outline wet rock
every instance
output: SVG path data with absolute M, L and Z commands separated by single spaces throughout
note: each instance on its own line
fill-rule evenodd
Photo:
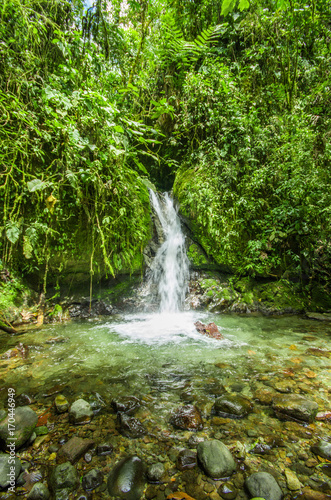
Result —
M 143 494 L 144 486 L 145 488 L 144 471 L 144 465 L 141 459 L 135 456 L 125 458 L 115 465 L 108 477 L 107 485 L 110 496 L 128 500 L 139 500 Z
M 112 400 L 111 405 L 114 410 L 116 413 L 121 412 L 131 415 L 141 406 L 141 402 L 138 398 L 131 396 L 133 397 L 125 397 L 120 399 Z
M 203 423 L 200 411 L 196 406 L 192 405 L 186 405 L 177 409 L 170 419 L 170 422 L 173 426 L 183 430 L 193 430 L 197 431 L 203 429 Z
M 0 489 L 4 489 L 10 486 L 15 486 L 15 482 L 19 476 L 22 469 L 22 465 L 19 459 L 15 457 L 13 458 L 8 454 L 4 454 L 0 453 Z M 14 467 L 14 474 L 10 475 L 13 470 L 12 467 Z M 11 463 L 12 458 L 14 461 L 14 463 Z M 11 451 L 8 448 L 7 451 Z
M 143 425 L 137 418 L 131 417 L 124 413 L 119 413 L 118 416 L 119 425 L 121 434 L 129 438 L 137 438 L 141 437 L 147 433 L 146 429 Z
M 237 490 L 233 484 L 231 483 L 223 483 L 218 490 L 218 494 L 225 500 L 233 500 L 236 498 L 237 494 Z
M 82 399 L 79 399 L 72 404 L 69 411 L 69 419 L 71 423 L 78 425 L 82 425 L 90 422 L 93 417 L 93 412 L 91 407 L 89 403 Z
M 68 411 L 70 405 L 68 401 L 63 395 L 59 394 L 58 394 L 55 399 L 55 406 L 58 413 L 64 413 Z
M 214 479 L 220 479 L 231 475 L 236 468 L 236 464 L 229 450 L 221 441 L 215 440 L 208 441 L 205 441 L 199 444 L 197 450 L 198 460 L 207 475 Z
M 94 446 L 94 441 L 89 439 L 85 439 L 75 436 L 67 442 L 61 447 L 57 455 L 57 462 L 60 463 L 64 462 L 69 461 L 73 464 L 77 462 L 88 450 Z
M 96 452 L 98 456 L 105 456 L 110 455 L 113 451 L 113 445 L 110 443 L 101 443 L 103 444 L 99 444 L 96 449 Z
M 289 469 L 285 469 L 285 475 L 288 489 L 291 491 L 295 491 L 300 489 L 301 487 L 300 481 L 299 481 L 297 477 L 293 471 Z
M 271 405 L 272 403 L 273 398 L 275 394 L 274 392 L 267 389 L 261 388 L 255 392 L 254 397 L 257 400 L 262 404 L 267 405 Z
M 197 436 L 196 434 L 192 434 L 189 438 L 187 443 L 189 447 L 193 448 L 197 448 L 198 444 L 204 441 L 204 438 L 201 436 Z
M 212 410 L 212 414 L 223 417 L 236 418 L 242 418 L 248 414 L 252 412 L 253 408 L 251 401 L 247 398 L 239 394 L 227 394 L 217 399 L 214 404 Z
M 193 451 L 188 449 L 183 449 L 179 454 L 177 458 L 176 464 L 177 468 L 181 471 L 194 468 L 197 464 L 197 453 Z
M 52 473 L 50 477 L 50 484 L 51 488 L 54 493 L 56 498 L 65 498 L 66 494 L 68 496 L 70 492 L 76 489 L 79 483 L 78 473 L 75 468 L 70 462 L 67 462 L 56 466 Z
M 318 411 L 318 404 L 313 401 L 307 399 L 303 396 L 296 394 L 289 394 L 287 395 L 278 395 L 274 396 L 272 406 L 275 413 L 277 417 L 281 420 L 291 420 L 308 422 L 312 422 L 314 418 Z
M 308 487 L 304 487 L 302 491 L 302 495 L 300 496 L 300 500 L 331 500 L 331 495 L 326 495 L 326 494 L 319 491 L 314 490 Z
M 320 440 L 319 442 L 311 447 L 311 451 L 315 454 L 319 456 L 328 460 L 331 460 L 331 443 L 323 440 Z
M 220 333 L 216 324 L 212 322 L 207 325 L 206 325 L 199 321 L 198 321 L 194 323 L 194 324 L 198 332 L 200 333 L 216 339 L 224 339 L 224 336 Z
M 319 348 L 308 348 L 306 352 L 306 354 L 308 354 L 319 357 L 323 357 L 330 358 L 331 352 L 331 351 L 326 350 Z
M 27 394 L 21 393 L 23 394 L 18 395 L 15 400 L 16 406 L 16 407 L 21 406 L 27 406 L 34 403 L 35 401 L 35 399 L 31 396 Z
M 50 497 L 50 493 L 47 487 L 47 486 L 40 482 L 34 484 L 30 492 L 27 497 L 28 500 L 48 500 Z
M 101 485 L 103 482 L 104 475 L 103 474 L 100 470 L 96 469 L 92 469 L 86 474 L 84 476 L 82 480 L 82 485 L 84 490 L 87 491 L 91 491 Z
M 270 474 L 266 472 L 259 472 L 253 474 L 246 479 L 245 484 L 249 491 L 252 497 L 261 497 L 267 500 L 281 500 L 282 496 L 282 492 L 277 482 L 274 477 Z
M 175 492 L 170 494 L 165 498 L 168 500 L 194 500 L 196 499 L 187 494 L 182 492 Z
M 148 481 L 152 483 L 159 483 L 164 475 L 165 473 L 165 467 L 162 463 L 158 462 L 158 463 L 153 464 L 147 469 L 147 473 L 146 473 Z
M 9 435 L 8 424 L 8 416 L 0 422 L 0 442 L 2 449 L 8 451 L 7 445 L 13 443 L 12 438 L 15 438 L 15 443 L 16 449 L 20 448 L 32 435 L 37 423 L 38 419 L 37 415 L 29 406 L 24 406 L 16 408 L 15 413 L 15 430 L 13 431 L 14 435 Z

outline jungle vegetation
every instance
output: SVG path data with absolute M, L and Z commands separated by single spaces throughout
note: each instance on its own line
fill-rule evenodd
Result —
M 96 276 L 132 272 L 141 267 L 143 247 L 151 236 L 148 189 L 151 181 L 160 190 L 173 190 L 198 242 L 219 266 L 228 266 L 236 274 L 243 275 L 296 278 L 307 284 L 317 280 L 326 290 L 331 280 L 331 177 L 331 94 L 330 65 L 331 22 L 330 0 L 97 0 L 89 7 L 80 0 L 3 0 L 0 6 L 0 249 L 1 267 L 33 278 L 41 290 L 65 274 L 69 262 L 83 262 L 93 280 Z

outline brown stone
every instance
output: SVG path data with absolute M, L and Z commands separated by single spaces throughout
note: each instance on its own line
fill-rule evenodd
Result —
M 261 388 L 255 392 L 254 397 L 257 400 L 262 404 L 269 405 L 271 405 L 275 393 L 267 389 Z
M 220 333 L 216 324 L 212 322 L 207 325 L 206 325 L 199 321 L 197 321 L 194 325 L 199 333 L 203 334 L 216 339 L 224 339 L 224 336 Z
M 331 496 L 326 494 L 319 491 L 314 490 L 307 487 L 306 487 L 302 489 L 302 494 L 300 498 L 302 500 L 331 500 Z
M 203 429 L 203 423 L 200 411 L 196 406 L 192 405 L 184 405 L 186 406 L 179 407 L 171 418 L 170 421 L 173 426 L 185 430 L 195 430 L 195 431 Z
M 89 439 L 85 439 L 74 436 L 66 443 L 61 447 L 57 455 L 57 463 L 61 463 L 69 461 L 73 464 L 77 462 L 88 450 L 94 446 L 94 441 Z

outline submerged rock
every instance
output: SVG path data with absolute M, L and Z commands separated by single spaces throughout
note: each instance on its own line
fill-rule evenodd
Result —
M 146 474 L 147 476 L 148 481 L 152 483 L 156 483 L 160 482 L 165 473 L 165 467 L 162 463 L 158 462 L 159 463 L 152 464 L 148 469 Z
M 141 403 L 139 399 L 133 396 L 131 397 L 125 397 L 120 399 L 112 400 L 111 405 L 114 410 L 116 413 L 121 412 L 131 415 L 140 407 Z
M 121 434 L 129 438 L 137 438 L 141 437 L 147 433 L 146 429 L 143 425 L 137 418 L 131 417 L 124 413 L 119 413 L 118 418 L 120 429 Z
M 144 465 L 141 459 L 135 456 L 125 458 L 116 464 L 110 473 L 108 477 L 107 485 L 110 496 L 128 500 L 139 500 L 142 496 L 145 485 L 144 474 Z
M 86 474 L 84 476 L 82 480 L 82 485 L 85 491 L 91 491 L 99 486 L 103 483 L 103 479 L 104 475 L 103 474 L 100 470 L 96 469 L 92 469 Z
M 88 450 L 94 446 L 94 441 L 89 439 L 85 439 L 75 436 L 62 446 L 57 455 L 57 462 L 65 462 L 69 460 L 72 464 L 76 463 Z
M 189 469 L 191 469 L 197 466 L 197 453 L 194 451 L 187 449 L 183 449 L 179 454 L 177 458 L 176 464 L 177 468 L 181 471 Z
M 251 401 L 247 398 L 238 394 L 225 394 L 216 400 L 214 404 L 212 409 L 212 413 L 217 416 L 235 418 L 242 418 L 248 414 L 252 412 L 253 408 Z
M 219 479 L 230 476 L 236 470 L 236 464 L 228 448 L 219 440 L 211 440 L 209 441 L 205 441 L 199 444 L 197 450 L 198 461 L 207 475 L 214 479 Z
M 30 492 L 27 497 L 28 500 L 48 500 L 50 497 L 50 493 L 47 487 L 47 486 L 40 482 L 34 484 Z
M 277 417 L 281 420 L 293 420 L 307 422 L 309 423 L 313 421 L 318 411 L 318 404 L 315 402 L 307 399 L 303 396 L 296 394 L 288 394 L 284 395 L 280 394 L 273 397 L 273 401 L 272 406 L 275 413 Z
M 0 453 L 0 489 L 4 489 L 10 486 L 15 486 L 15 482 L 19 475 L 22 469 L 22 465 L 19 459 L 15 457 L 13 459 L 13 463 L 11 462 L 12 458 L 9 454 L 4 454 Z M 10 473 L 13 471 L 14 472 L 11 476 Z M 11 468 L 14 467 L 14 469 Z
M 71 406 L 69 412 L 69 418 L 70 422 L 77 425 L 77 424 L 81 425 L 89 423 L 93 417 L 93 412 L 90 404 L 83 399 L 79 399 L 74 402 Z
M 8 451 L 7 445 L 12 443 L 14 437 L 16 449 L 21 447 L 30 438 L 33 433 L 36 426 L 38 420 L 38 416 L 30 407 L 26 406 L 21 407 L 17 407 L 15 411 L 15 429 L 12 431 L 14 435 L 9 435 L 8 423 L 8 416 L 1 421 L 0 426 L 0 441 L 2 448 Z
M 277 482 L 274 477 L 270 474 L 265 472 L 259 472 L 253 474 L 246 479 L 245 484 L 250 493 L 252 497 L 261 497 L 267 500 L 281 500 L 282 496 L 282 492 Z
M 62 395 L 60 394 L 56 396 L 55 401 L 55 406 L 58 413 L 64 413 L 68 411 L 69 407 L 70 406 L 68 400 Z
M 55 467 L 50 477 L 50 486 L 56 497 L 65 498 L 66 494 L 68 496 L 71 491 L 75 490 L 79 483 L 78 473 L 75 468 L 70 462 L 66 462 Z
M 315 454 L 321 457 L 331 461 L 331 443 L 323 440 L 320 440 L 319 442 L 311 447 L 311 451 Z
M 173 426 L 183 430 L 192 430 L 197 431 L 203 429 L 203 423 L 200 411 L 196 406 L 192 405 L 186 405 L 177 409 L 171 418 L 170 422 Z
M 96 452 L 98 456 L 103 456 L 110 455 L 113 451 L 113 445 L 110 443 L 101 443 L 103 444 L 99 444 L 96 449 Z

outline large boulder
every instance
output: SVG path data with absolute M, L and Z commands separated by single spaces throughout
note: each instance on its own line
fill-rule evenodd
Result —
M 8 451 L 7 446 L 14 442 L 16 449 L 20 448 L 32 435 L 36 426 L 38 420 L 38 416 L 29 406 L 23 406 L 15 408 L 14 425 L 15 429 L 11 430 L 10 423 L 7 419 L 11 418 L 7 416 L 0 422 L 0 442 L 2 449 Z
M 200 411 L 196 406 L 192 405 L 186 405 L 177 409 L 170 419 L 170 421 L 173 426 L 183 430 L 190 430 L 197 431 L 203 429 L 203 423 Z
M 207 475 L 214 479 L 221 479 L 229 476 L 236 470 L 236 464 L 228 448 L 219 440 L 212 440 L 208 441 L 205 441 L 199 444 L 197 448 L 197 454 L 199 463 Z
M 212 409 L 212 413 L 217 416 L 233 418 L 243 418 L 248 414 L 252 412 L 253 408 L 251 401 L 247 398 L 239 394 L 225 394 L 218 398 L 215 402 Z
M 272 407 L 277 417 L 282 420 L 292 420 L 301 422 L 305 422 L 309 423 L 313 421 L 318 411 L 318 405 L 316 402 L 309 400 L 303 396 L 298 394 L 280 394 L 273 397 Z
M 141 459 L 135 456 L 125 458 L 115 465 L 115 466 L 109 474 L 107 483 L 108 491 L 111 497 L 128 500 L 138 500 L 142 497 L 145 485 L 144 473 L 145 469 L 144 465 Z
M 261 497 L 267 500 L 281 500 L 282 496 L 282 492 L 277 482 L 274 477 L 270 474 L 265 472 L 259 472 L 253 474 L 246 479 L 245 484 L 250 493 L 252 497 Z

